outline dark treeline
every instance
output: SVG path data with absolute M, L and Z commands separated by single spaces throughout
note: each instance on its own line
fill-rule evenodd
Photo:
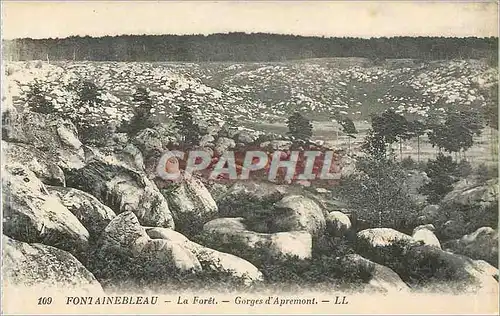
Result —
M 17 39 L 4 42 L 6 57 L 11 60 L 35 60 L 39 59 L 62 60 L 125 61 L 276 61 L 311 58 L 338 57 L 363 57 L 372 59 L 407 58 L 428 60 L 449 59 L 473 59 L 488 58 L 496 61 L 498 53 L 498 37 L 480 38 L 475 37 L 461 38 L 429 37 L 400 37 L 364 39 L 360 38 L 337 38 L 311 37 L 257 33 L 253 34 L 239 33 L 199 35 L 130 35 L 98 37 L 80 36 L 57 39 Z

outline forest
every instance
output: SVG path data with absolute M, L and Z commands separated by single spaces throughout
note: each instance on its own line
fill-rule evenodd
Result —
M 459 38 L 435 37 L 386 37 L 365 39 L 361 38 L 339 37 L 335 38 L 257 33 L 250 34 L 238 32 L 224 34 L 200 35 L 126 35 L 97 37 L 83 36 L 74 36 L 66 38 L 33 39 L 25 38 L 3 41 L 5 58 L 12 61 L 33 60 L 77 60 L 100 61 L 121 61 L 125 62 L 144 61 L 160 62 L 165 61 L 202 62 L 219 61 L 280 61 L 315 58 L 340 57 L 358 57 L 369 58 L 375 61 L 387 59 L 402 59 L 406 58 L 424 60 L 473 59 L 485 58 L 496 65 L 498 56 L 498 37 L 479 38 L 475 37 Z

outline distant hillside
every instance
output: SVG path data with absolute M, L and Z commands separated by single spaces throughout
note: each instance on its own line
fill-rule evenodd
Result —
M 90 37 L 72 37 L 61 39 L 17 39 L 3 42 L 6 60 L 16 61 L 23 60 L 47 60 L 130 61 L 189 61 L 193 62 L 212 61 L 278 61 L 332 57 L 361 57 L 377 60 L 392 58 L 406 58 L 426 60 L 471 59 L 489 59 L 492 64 L 497 64 L 498 48 L 498 37 L 484 38 L 404 37 L 362 39 L 358 38 L 337 38 L 309 37 L 260 33 L 251 34 L 241 33 L 228 33 L 230 34 L 196 35 L 137 35 L 109 36 L 96 38 Z

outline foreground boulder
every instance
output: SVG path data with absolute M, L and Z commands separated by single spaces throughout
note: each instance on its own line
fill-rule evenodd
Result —
M 444 246 L 455 253 L 465 255 L 471 258 L 484 260 L 498 267 L 498 231 L 488 227 L 482 227 L 470 234 L 466 235 L 459 239 L 447 242 Z
M 41 243 L 59 248 L 70 252 L 78 257 L 81 253 L 86 251 L 88 246 L 89 232 L 69 210 L 62 204 L 58 198 L 50 195 L 45 186 L 27 167 L 19 164 L 5 165 L 2 173 L 3 191 L 2 197 L 3 213 L 3 234 L 18 240 L 30 243 Z
M 171 211 L 178 231 L 191 236 L 195 233 L 197 233 L 203 228 L 203 224 L 215 218 L 218 214 L 218 208 L 216 203 L 207 189 L 201 181 L 195 177 L 183 173 L 182 181 L 174 185 L 173 189 L 166 188 L 160 190 L 168 203 L 170 211 Z
M 118 215 L 108 224 L 96 246 L 95 261 L 92 270 L 96 272 L 100 277 L 106 277 L 116 269 L 124 269 L 129 271 L 127 272 L 138 277 L 152 277 L 156 274 L 164 274 L 202 270 L 200 264 L 196 258 L 189 252 L 176 245 L 169 244 L 161 240 L 152 240 L 147 234 L 145 229 L 141 226 L 137 217 L 133 212 L 128 211 Z M 114 263 L 119 266 L 113 266 Z M 165 278 L 170 275 L 164 275 Z M 136 270 L 129 270 L 133 268 Z
M 311 235 L 316 236 L 322 235 L 325 231 L 326 227 L 326 221 L 321 208 L 312 200 L 300 195 L 293 195 L 285 197 L 274 205 L 273 215 L 269 220 L 270 232 L 276 232 L 299 231 L 301 230 L 309 232 Z
M 3 274 L 4 282 L 10 286 L 23 286 L 38 290 L 53 289 L 63 289 L 78 293 L 96 295 L 104 295 L 102 288 L 93 275 L 72 255 L 62 250 L 49 246 L 36 243 L 30 244 L 14 240 L 2 235 L 3 257 Z
M 154 183 L 143 173 L 128 167 L 128 166 L 110 155 L 106 155 L 96 152 L 95 155 L 89 158 L 85 166 L 68 174 L 67 179 L 68 186 L 74 187 L 89 193 L 97 198 L 103 203 L 111 208 L 117 214 L 127 211 L 134 212 L 142 225 L 174 228 L 174 222 L 170 211 L 167 202 Z
M 244 283 L 248 285 L 254 282 L 261 281 L 263 277 L 261 272 L 251 263 L 239 257 L 212 249 L 191 241 L 181 234 L 170 229 L 162 228 L 151 228 L 147 230 L 147 234 L 154 239 L 164 239 L 173 243 L 178 243 L 193 253 L 200 262 L 204 270 L 210 270 L 216 272 L 228 273 L 236 278 L 243 279 Z
M 74 215 L 78 218 L 78 219 L 88 231 L 91 237 L 97 238 L 109 223 L 116 215 L 110 208 L 103 204 L 95 197 L 85 192 L 73 188 L 63 187 L 47 186 L 48 192 L 53 195 L 58 197 L 62 204 Z
M 96 261 L 92 269 L 99 277 L 106 278 L 115 277 L 121 273 L 126 273 L 129 278 L 148 282 L 174 280 L 181 274 L 196 274 L 205 271 L 220 273 L 230 273 L 233 277 L 243 278 L 247 282 L 253 282 L 262 279 L 260 272 L 248 262 L 237 257 L 219 252 L 192 242 L 181 234 L 169 229 L 156 227 L 147 229 L 141 226 L 135 215 L 131 212 L 126 212 L 117 216 L 106 228 L 99 243 L 96 253 Z
M 387 267 L 373 262 L 356 254 L 351 254 L 341 258 L 341 265 L 347 270 L 343 273 L 353 272 L 362 276 L 369 286 L 374 290 L 385 293 L 391 294 L 409 291 L 409 288 L 396 272 Z
M 312 237 L 310 233 L 306 231 L 295 231 L 274 233 L 270 234 L 266 233 L 259 233 L 248 230 L 243 218 L 219 218 L 206 223 L 203 228 L 203 239 L 202 243 L 206 246 L 241 257 L 253 263 L 257 263 L 260 255 L 279 260 L 285 256 L 293 256 L 301 259 L 310 258 L 312 251 Z
M 81 143 L 78 138 L 78 133 L 76 127 L 68 120 L 63 119 L 55 115 L 30 112 L 15 113 L 9 113 L 8 124 L 2 126 L 2 139 L 10 143 L 20 143 L 25 144 L 42 151 L 63 169 L 72 169 L 81 167 L 84 159 L 84 155 Z
M 362 243 L 357 245 L 357 249 L 360 254 L 370 260 L 388 267 L 394 271 L 406 282 L 412 285 L 427 288 L 431 288 L 437 285 L 444 285 L 441 290 L 460 291 L 470 291 L 474 292 L 481 291 L 491 292 L 497 290 L 498 283 L 491 275 L 477 268 L 475 263 L 470 258 L 453 254 L 442 250 L 437 247 L 423 244 L 415 241 L 409 236 L 393 230 L 381 229 L 363 231 L 358 234 L 358 243 L 361 238 Z
M 15 162 L 20 163 L 26 166 L 45 184 L 60 186 L 65 186 L 65 178 L 63 170 L 54 162 L 52 161 L 53 157 L 51 157 L 45 152 L 27 144 L 17 143 L 8 143 L 2 140 L 2 149 L 5 154 L 4 158 L 6 163 Z

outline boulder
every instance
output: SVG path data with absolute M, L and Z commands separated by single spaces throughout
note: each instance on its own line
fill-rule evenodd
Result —
M 326 223 L 327 233 L 333 237 L 342 237 L 346 235 L 352 227 L 350 219 L 347 215 L 339 211 L 332 211 L 325 217 Z
M 465 235 L 461 239 L 449 241 L 444 244 L 444 247 L 449 249 L 455 253 L 465 255 L 471 258 L 476 259 L 484 260 L 498 267 L 498 231 L 488 227 L 481 227 L 471 234 Z
M 78 257 L 81 253 L 86 251 L 88 244 L 89 232 L 69 210 L 62 204 L 58 198 L 50 195 L 45 186 L 27 167 L 20 164 L 13 163 L 5 166 L 2 173 L 3 191 L 2 197 L 3 213 L 3 234 L 18 240 L 30 243 L 41 243 L 59 248 L 70 252 Z
M 218 213 L 218 208 L 216 203 L 207 189 L 201 181 L 194 176 L 183 174 L 182 181 L 178 182 L 175 189 L 171 190 L 160 190 L 168 203 L 170 211 L 171 211 L 178 231 L 191 236 L 201 230 L 206 222 L 215 218 Z
M 72 213 L 73 213 L 88 231 L 91 237 L 97 238 L 109 223 L 116 215 L 110 208 L 103 204 L 95 197 L 85 192 L 72 188 L 65 187 L 47 186 L 48 192 L 53 195 L 58 197 L 62 204 Z
M 56 115 L 30 112 L 23 112 L 21 113 L 10 113 L 8 118 L 9 124 L 2 127 L 2 139 L 11 143 L 20 143 L 25 144 L 42 151 L 48 156 L 51 157 L 50 161 L 54 161 L 64 170 L 82 167 L 84 156 L 81 143 L 78 139 L 78 133 L 76 127 L 68 120 L 63 119 Z
M 53 247 L 37 243 L 31 244 L 15 240 L 2 235 L 3 261 L 3 269 L 2 273 L 4 282 L 10 286 L 28 287 L 31 291 L 35 289 L 41 291 L 53 289 L 58 290 L 62 288 L 66 290 L 70 291 L 74 294 L 78 293 L 92 295 L 104 295 L 103 289 L 96 279 L 74 256 L 67 252 Z
M 167 227 L 174 228 L 174 222 L 166 200 L 152 181 L 143 173 L 130 168 L 127 164 L 120 161 L 111 155 L 107 156 L 96 152 L 93 156 L 89 157 L 86 165 L 82 168 L 73 171 L 67 174 L 67 185 L 82 190 L 91 194 L 97 198 L 104 204 L 108 206 L 117 214 L 127 211 L 131 211 L 135 213 L 142 225 L 148 226 Z
M 5 154 L 4 158 L 5 163 L 16 162 L 20 163 L 28 167 L 43 183 L 51 185 L 64 186 L 65 184 L 65 178 L 63 170 L 56 163 L 51 160 L 54 158 L 43 151 L 36 148 L 30 145 L 19 143 L 8 143 L 2 140 L 2 148 Z
M 291 195 L 285 197 L 274 205 L 273 215 L 269 220 L 268 226 L 272 232 L 276 232 L 299 231 L 303 230 L 308 232 L 314 236 L 319 236 L 324 233 L 326 226 L 326 221 L 321 208 L 312 200 L 300 195 Z
M 426 289 L 432 288 L 438 285 L 446 285 L 442 290 L 479 292 L 484 291 L 489 292 L 497 289 L 498 284 L 491 275 L 478 269 L 471 259 L 444 251 L 437 247 L 423 244 L 415 241 L 409 236 L 392 230 L 382 229 L 376 229 L 377 231 L 369 230 L 358 233 L 357 252 L 368 259 L 392 269 L 408 284 Z M 383 235 L 381 230 L 385 230 Z
M 134 275 L 143 275 L 148 277 L 152 277 L 156 274 L 201 271 L 201 266 L 198 260 L 188 251 L 178 245 L 170 244 L 164 240 L 151 239 L 146 232 L 145 228 L 141 226 L 137 217 L 133 212 L 127 211 L 116 216 L 107 226 L 101 236 L 96 248 L 95 260 L 97 261 L 94 269 L 98 269 L 104 271 L 111 271 L 117 269 L 124 269 L 119 265 L 131 264 L 131 267 L 142 267 L 143 271 L 128 271 Z M 160 275 L 157 277 L 168 277 L 172 275 Z M 114 264 L 119 266 L 111 266 Z
M 254 142 L 257 140 L 257 136 L 249 131 L 240 131 L 236 136 L 238 142 L 239 142 L 246 145 Z
M 371 288 L 386 294 L 394 294 L 409 291 L 409 288 L 396 272 L 387 267 L 371 261 L 357 254 L 350 254 L 341 258 L 341 265 L 345 268 L 344 274 L 351 273 L 359 275 Z
M 430 224 L 426 224 L 428 225 L 421 225 L 417 227 L 413 230 L 413 233 L 412 238 L 416 241 L 421 241 L 423 244 L 437 247 L 441 249 L 441 245 L 438 239 L 433 232 L 435 229 L 434 225 Z
M 234 255 L 218 251 L 201 245 L 190 240 L 183 235 L 170 229 L 164 228 L 147 228 L 147 234 L 154 239 L 162 239 L 166 240 L 170 243 L 176 243 L 181 245 L 193 253 L 201 264 L 204 270 L 208 269 L 214 272 L 230 273 L 234 277 L 241 279 L 248 285 L 262 280 L 262 274 L 254 265 L 247 261 Z
M 301 259 L 310 258 L 312 253 L 312 237 L 310 233 L 306 231 L 295 231 L 274 233 L 270 234 L 266 233 L 258 233 L 247 229 L 244 218 L 219 218 L 206 223 L 203 228 L 203 245 L 241 257 L 255 264 L 259 264 L 257 256 L 262 255 L 279 260 L 286 256 L 294 256 Z

